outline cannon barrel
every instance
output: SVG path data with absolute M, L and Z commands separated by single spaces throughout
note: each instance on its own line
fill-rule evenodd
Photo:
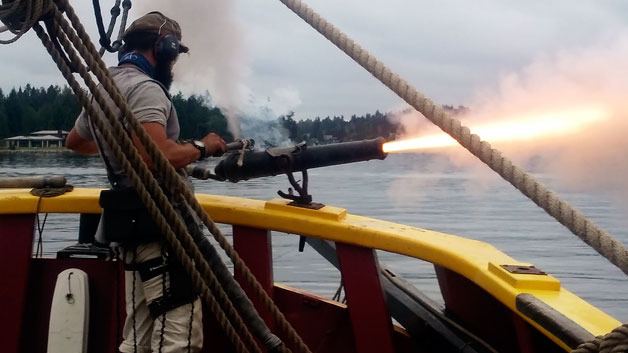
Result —
M 382 137 L 374 139 L 315 146 L 299 145 L 286 148 L 272 148 L 265 151 L 245 151 L 243 156 L 238 153 L 226 154 L 215 168 L 214 173 L 218 180 L 227 180 L 233 182 L 306 170 L 308 169 L 370 160 L 386 158 L 387 154 L 383 152 L 382 146 L 385 141 Z

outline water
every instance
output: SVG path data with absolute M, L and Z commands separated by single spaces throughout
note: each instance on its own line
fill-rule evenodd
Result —
M 315 201 L 346 208 L 352 213 L 468 237 L 490 243 L 517 260 L 529 262 L 559 278 L 564 286 L 623 322 L 628 322 L 628 281 L 626 276 L 551 218 L 507 183 L 495 178 L 478 178 L 476 174 L 446 165 L 441 156 L 411 154 L 407 155 L 390 155 L 385 161 L 374 161 L 310 170 L 310 189 Z M 340 280 L 338 273 L 308 246 L 302 254 L 297 251 L 298 238 L 289 234 L 273 233 L 274 273 L 276 281 L 302 287 L 328 297 L 336 291 Z M 69 153 L 0 154 L 0 176 L 65 175 L 74 186 L 106 187 L 107 183 L 102 164 L 98 158 L 77 156 Z M 610 199 L 598 194 L 569 192 L 561 188 L 559 181 L 547 175 L 536 175 L 559 194 L 624 243 L 628 244 L 628 219 Z M 210 181 L 193 181 L 198 192 L 262 199 L 275 198 L 277 189 L 287 190 L 288 181 L 285 177 L 258 179 L 235 184 Z M 441 301 L 432 266 L 421 261 L 394 254 L 379 252 L 379 258 L 383 264 L 408 280 L 437 301 Z M 51 255 L 58 250 L 76 241 L 78 215 L 52 215 L 47 218 L 43 235 L 45 254 Z M 222 227 L 227 234 L 230 228 Z

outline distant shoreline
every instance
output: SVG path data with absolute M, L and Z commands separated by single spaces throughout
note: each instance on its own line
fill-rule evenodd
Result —
M 73 152 L 66 148 L 24 148 L 16 149 L 0 148 L 0 153 L 71 153 Z

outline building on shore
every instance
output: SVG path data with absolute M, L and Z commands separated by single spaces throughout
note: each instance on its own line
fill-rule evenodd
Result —
M 57 148 L 60 149 L 64 147 L 65 138 L 69 132 L 64 130 L 40 130 L 32 133 L 26 136 L 16 136 L 3 139 L 3 147 L 7 149 L 16 150 L 39 149 L 53 149 Z

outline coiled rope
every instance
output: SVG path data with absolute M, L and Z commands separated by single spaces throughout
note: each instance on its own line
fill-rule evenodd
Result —
M 475 134 L 471 133 L 469 128 L 462 125 L 459 120 L 452 117 L 391 70 L 366 50 L 300 0 L 279 0 L 287 7 L 340 49 L 433 123 L 456 140 L 465 148 L 520 191 L 595 250 L 628 275 L 628 251 L 623 244 L 588 219 L 580 212 L 564 201 L 533 177 L 514 164 L 499 151 Z M 624 352 L 628 343 L 628 327 L 624 325 L 614 330 L 607 339 L 618 347 L 624 347 Z
M 584 343 L 578 346 L 572 353 L 624 353 L 628 352 L 628 324 L 624 324 L 616 328 L 611 332 L 603 336 L 596 338 L 592 341 Z
M 0 6 L 0 19 L 6 26 L 6 30 L 8 30 L 14 34 L 13 38 L 7 40 L 0 39 L 0 44 L 9 44 L 15 42 L 24 34 L 51 9 L 52 4 L 52 0 L 8 0 L 1 3 Z
M 228 337 L 238 352 L 249 352 L 249 348 L 256 352 L 261 352 L 240 316 L 225 293 L 185 226 L 183 221 L 166 196 L 164 189 L 173 195 L 183 195 L 187 203 L 195 210 L 200 210 L 199 216 L 207 223 L 207 227 L 223 246 L 227 245 L 226 253 L 231 254 L 235 269 L 240 271 L 257 296 L 268 299 L 262 303 L 270 306 L 269 310 L 292 346 L 303 352 L 311 352 L 277 308 L 210 218 L 205 213 L 193 194 L 133 116 L 126 102 L 112 81 L 105 66 L 70 5 L 64 0 L 60 0 L 52 9 L 54 20 L 52 24 L 54 31 L 65 52 L 78 67 L 77 71 L 88 87 L 104 116 L 100 116 L 86 94 L 72 75 L 68 62 L 39 24 L 35 23 L 33 27 L 76 95 L 106 143 L 110 146 L 152 217 L 163 232 L 167 243 L 189 273 L 195 286 L 226 332 Z M 77 55 L 78 51 L 111 99 L 122 112 L 123 121 L 143 144 L 158 172 L 158 176 L 165 186 L 163 191 L 135 148 L 123 124 L 110 107 L 89 74 L 87 68 Z M 3 12 L 0 18 L 5 23 L 22 10 L 18 5 L 9 9 L 15 12 Z M 267 346 L 269 351 L 290 352 L 280 341 L 278 346 Z M 63 9 L 74 27 L 70 26 L 56 6 Z M 28 22 L 30 26 L 37 20 L 33 15 L 34 20 Z M 245 345 L 240 339 L 240 335 L 244 336 Z M 22 29 L 23 33 L 28 29 L 26 24 Z M 221 304 L 228 314 L 227 318 Z M 27 11 L 30 5 L 26 2 Z

